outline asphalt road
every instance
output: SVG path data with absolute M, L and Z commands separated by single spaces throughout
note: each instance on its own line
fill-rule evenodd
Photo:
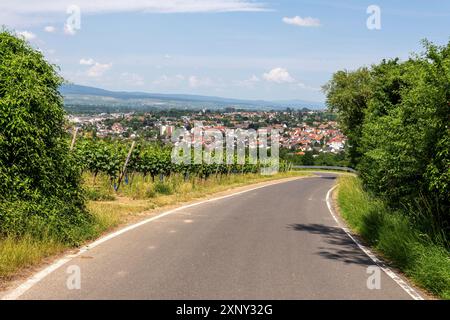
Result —
M 148 223 L 114 238 L 73 259 L 47 276 L 22 295 L 20 299 L 410 299 L 409 295 L 390 278 L 381 272 L 381 289 L 368 290 L 367 285 L 367 267 L 374 264 L 336 224 L 326 205 L 326 194 L 336 181 L 332 174 L 320 177 L 301 179 L 273 185 L 216 201 L 188 208 Z M 81 274 L 81 288 L 69 290 L 67 286 L 69 266 L 78 266 Z

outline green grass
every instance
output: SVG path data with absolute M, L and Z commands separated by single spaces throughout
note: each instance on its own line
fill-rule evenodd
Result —
M 90 173 L 83 176 L 85 194 L 88 201 L 87 208 L 91 215 L 92 222 L 77 229 L 67 230 L 77 235 L 72 238 L 91 240 L 119 226 L 149 214 L 158 209 L 190 201 L 241 186 L 272 180 L 310 175 L 306 173 L 288 172 L 271 176 L 264 176 L 257 174 L 235 175 L 217 177 L 213 176 L 206 180 L 195 178 L 185 181 L 183 177 L 174 175 L 161 181 L 152 182 L 150 177 L 145 177 L 137 175 L 130 179 L 131 183 L 122 185 L 118 192 L 115 192 L 106 176 L 99 175 L 94 182 Z M 38 236 L 35 232 L 24 232 L 22 236 L 6 236 L 0 239 L 0 286 L 22 269 L 36 265 L 46 258 L 62 252 L 72 246 L 57 238 L 44 236 L 42 231 Z
M 92 177 L 88 174 L 84 174 L 85 187 L 92 195 L 88 196 L 90 200 L 113 200 L 117 197 L 125 197 L 137 200 L 148 200 L 154 203 L 155 206 L 160 206 L 160 200 L 171 196 L 175 199 L 186 201 L 209 194 L 219 192 L 234 187 L 242 186 L 248 184 L 273 180 L 277 179 L 301 176 L 308 176 L 312 174 L 311 172 L 292 171 L 288 172 L 279 173 L 273 176 L 268 176 L 257 174 L 252 174 L 215 176 L 211 175 L 207 180 L 196 177 L 192 177 L 185 181 L 182 175 L 175 174 L 165 178 L 161 182 L 158 177 L 153 182 L 150 176 L 135 175 L 129 178 L 129 184 L 122 184 L 116 193 L 105 175 L 99 174 L 94 184 Z
M 107 188 L 98 187 L 94 186 L 87 186 L 89 187 L 85 187 L 85 193 L 86 197 L 88 200 L 97 201 L 104 201 L 115 200 L 115 195 Z
M 187 202 L 230 189 L 255 183 L 285 178 L 307 176 L 311 175 L 309 173 L 297 172 L 287 172 L 271 176 L 265 176 L 257 174 L 234 175 L 219 177 L 212 176 L 206 180 L 195 177 L 185 181 L 183 177 L 178 175 L 173 175 L 161 181 L 157 178 L 153 183 L 150 177 L 137 176 L 133 177 L 132 182 L 127 185 L 122 185 L 118 192 L 114 192 L 113 188 L 108 185 L 107 178 L 102 176 L 97 177 L 97 182 L 96 187 L 100 189 L 102 194 L 109 194 L 115 197 L 116 201 L 91 201 L 89 205 L 90 211 L 96 216 L 99 214 L 106 214 L 105 210 L 113 211 L 112 216 L 123 215 L 122 211 L 128 208 L 130 212 L 134 214 L 145 211 L 162 208 L 163 207 Z M 89 184 L 90 179 L 85 179 Z M 107 218 L 102 217 L 103 220 Z
M 38 240 L 28 235 L 19 238 L 13 237 L 7 237 L 1 240 L 0 241 L 0 280 L 5 279 L 14 274 L 17 270 L 34 265 L 40 262 L 45 258 L 61 252 L 67 248 L 65 245 L 58 241 L 50 238 Z
M 433 237 L 424 235 L 417 226 L 413 225 L 410 215 L 405 212 L 390 210 L 382 201 L 371 196 L 363 190 L 361 183 L 356 177 L 342 176 L 339 180 L 339 184 L 337 200 L 342 216 L 356 232 L 360 234 L 365 240 L 403 272 L 417 284 L 443 299 L 450 299 L 450 254 L 443 242 L 432 241 Z

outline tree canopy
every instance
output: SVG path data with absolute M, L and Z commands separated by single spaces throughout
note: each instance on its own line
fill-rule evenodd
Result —
M 338 113 L 340 124 L 350 140 L 350 153 L 352 164 L 356 166 L 367 189 L 384 198 L 393 206 L 409 205 L 422 198 L 433 205 L 433 212 L 437 222 L 448 229 L 450 222 L 449 203 L 450 183 L 450 42 L 445 46 L 438 46 L 424 40 L 424 53 L 416 54 L 406 61 L 402 62 L 397 59 L 385 60 L 368 68 L 362 68 L 355 71 L 338 71 L 324 88 L 327 95 L 327 105 Z

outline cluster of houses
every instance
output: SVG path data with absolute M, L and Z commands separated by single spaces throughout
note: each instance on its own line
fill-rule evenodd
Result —
M 337 153 L 343 151 L 347 139 L 337 127 L 337 123 L 333 121 L 330 121 L 326 123 L 313 123 L 312 126 L 305 123 L 302 126 L 294 128 L 290 128 L 283 136 L 281 141 L 281 145 L 286 148 L 296 151 L 296 153 L 301 155 L 308 151 L 313 151 Z
M 97 137 L 115 136 L 121 138 L 138 138 L 151 130 L 155 134 L 149 136 L 153 139 L 168 142 L 177 128 L 185 128 L 192 131 L 195 126 L 201 123 L 203 129 L 211 129 L 218 130 L 225 136 L 228 129 L 239 129 L 243 130 L 256 128 L 265 131 L 277 130 L 280 135 L 280 146 L 288 149 L 297 154 L 303 154 L 309 151 L 337 153 L 343 151 L 346 142 L 346 138 L 339 129 L 336 121 L 327 120 L 306 122 L 304 117 L 295 122 L 286 120 L 286 116 L 275 112 L 238 111 L 224 114 L 218 112 L 207 115 L 203 112 L 175 117 L 168 117 L 164 116 L 153 118 L 151 124 L 144 122 L 146 116 L 130 113 L 117 113 L 79 116 L 69 115 L 69 121 L 86 131 L 94 130 Z M 128 124 L 133 121 L 140 124 L 138 130 L 133 130 Z M 270 124 L 274 120 L 279 123 Z

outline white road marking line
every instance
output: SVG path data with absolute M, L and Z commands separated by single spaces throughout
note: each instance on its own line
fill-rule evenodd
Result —
M 326 199 L 327 206 L 332 216 L 338 225 L 365 254 L 379 267 L 393 280 L 407 293 L 415 300 L 424 300 L 424 298 L 414 289 L 410 286 L 393 271 L 383 262 L 379 259 L 366 247 L 362 244 L 354 237 L 352 235 L 348 228 L 341 223 L 334 212 L 331 202 L 331 192 L 338 186 L 335 185 L 327 192 Z
M 1 297 L 0 300 L 16 300 L 35 285 L 50 274 L 71 260 L 107 241 L 127 232 L 153 221 L 169 215 L 185 209 L 193 207 L 206 203 L 213 202 L 256 190 L 278 184 L 297 180 L 305 177 L 298 177 L 285 181 L 282 180 L 278 181 L 274 180 L 264 185 L 253 188 L 230 194 L 197 202 L 170 210 L 132 225 L 126 227 L 110 234 L 100 238 L 92 243 L 80 248 L 78 252 L 73 254 L 69 254 L 55 262 L 29 278 L 15 289 Z

